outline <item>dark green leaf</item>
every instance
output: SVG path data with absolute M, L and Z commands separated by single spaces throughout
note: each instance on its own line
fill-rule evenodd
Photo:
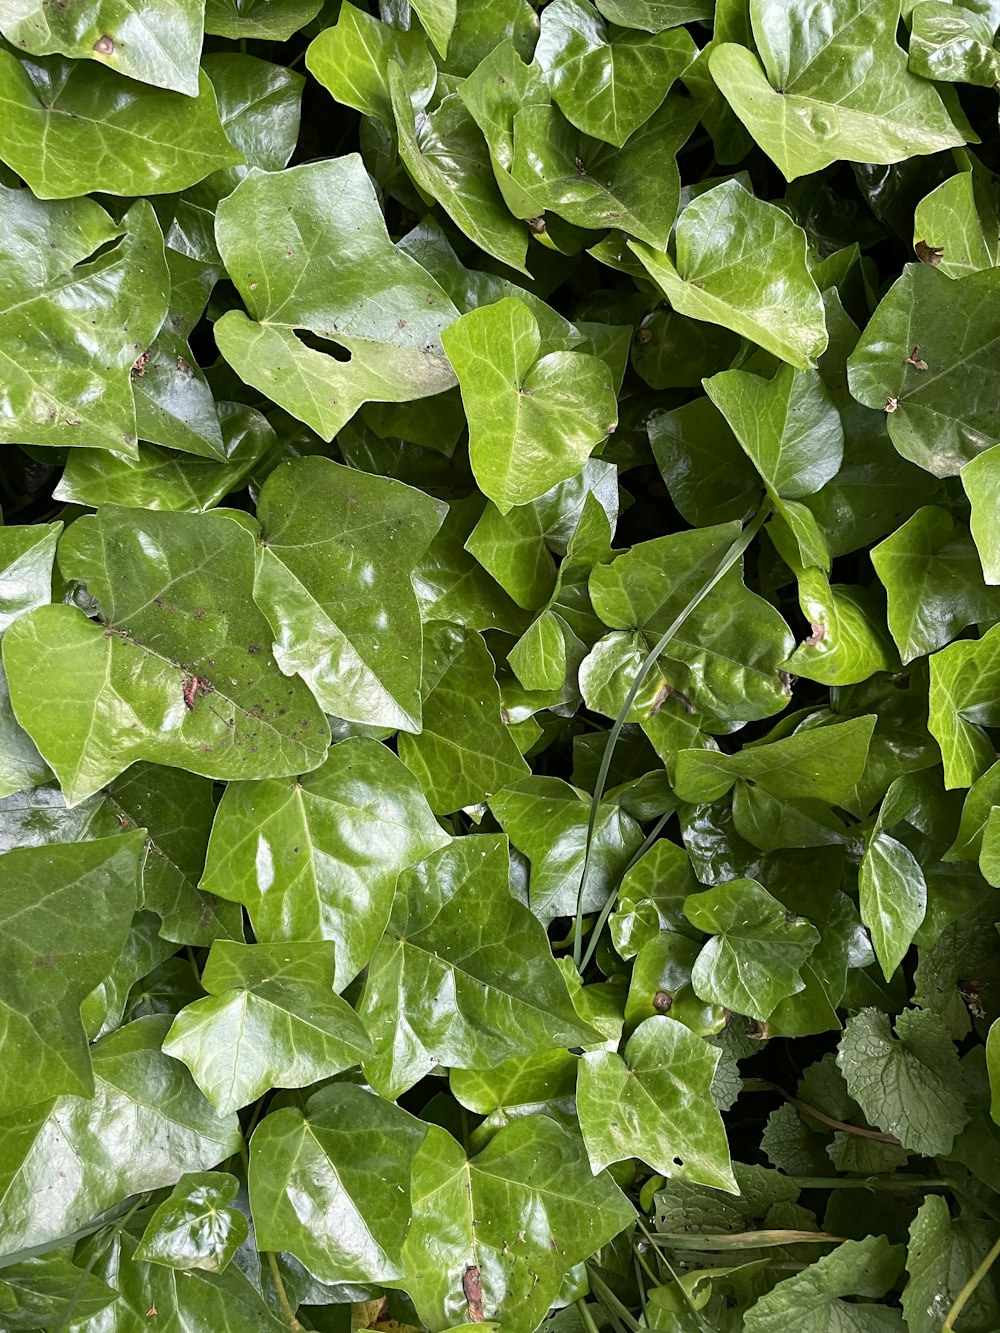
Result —
M 219 1272 L 225 1269 L 248 1236 L 247 1220 L 242 1212 L 230 1206 L 237 1193 L 239 1181 L 233 1176 L 219 1171 L 186 1175 L 176 1185 L 168 1198 L 157 1208 L 149 1222 L 135 1254 L 137 1259 L 187 1271 L 200 1270 Z

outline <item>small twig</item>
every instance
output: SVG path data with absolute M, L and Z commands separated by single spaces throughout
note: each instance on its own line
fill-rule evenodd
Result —
M 834 1129 L 853 1135 L 901 1147 L 899 1139 L 893 1135 L 872 1129 L 852 1125 L 829 1116 L 817 1108 L 788 1093 L 779 1086 L 763 1079 L 744 1079 L 742 1086 L 745 1092 L 776 1092 L 802 1112 Z

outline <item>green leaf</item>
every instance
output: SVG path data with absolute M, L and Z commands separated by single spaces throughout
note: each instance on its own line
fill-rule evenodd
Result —
M 727 101 L 756 140 L 789 180 L 821 170 L 840 157 L 862 162 L 890 163 L 963 145 L 965 136 L 952 120 L 935 88 L 908 70 L 906 55 L 896 42 L 899 0 L 831 0 L 821 15 L 802 0 L 795 0 L 791 7 L 776 0 L 751 0 L 750 13 L 754 39 L 762 60 L 744 47 L 726 43 L 715 47 L 709 60 L 711 73 Z
M 169 282 L 160 230 L 149 203 L 139 201 L 127 214 L 121 228 L 92 200 L 47 204 L 34 199 L 29 190 L 10 190 L 0 185 L 0 259 L 4 275 L 0 304 L 3 311 L 0 353 L 6 387 L 0 406 L 0 441 L 30 439 L 39 444 L 67 447 L 84 434 L 90 448 L 135 454 L 136 418 L 129 371 L 151 341 L 167 312 Z
M 909 51 L 909 69 L 924 78 L 941 82 L 961 83 L 992 87 L 1000 80 L 1000 53 L 993 48 L 996 19 L 972 9 L 935 0 L 922 0 L 912 9 Z
M 615 947 L 621 957 L 627 959 L 635 955 L 643 945 L 663 931 L 683 932 L 687 928 L 683 912 L 683 901 L 699 887 L 687 853 L 673 842 L 666 838 L 656 841 L 623 877 L 609 925 Z
M 137 1259 L 183 1270 L 223 1271 L 247 1238 L 248 1227 L 245 1215 L 231 1205 L 237 1193 L 239 1183 L 234 1176 L 222 1172 L 191 1173 L 182 1177 L 166 1200 L 157 1207 L 134 1254 Z
M 515 1119 L 542 1113 L 571 1129 L 576 1119 L 575 1095 L 576 1091 L 578 1057 L 565 1050 L 553 1050 L 540 1055 L 512 1057 L 492 1069 L 482 1070 L 451 1069 L 449 1076 L 450 1090 L 462 1106 L 486 1118 L 480 1129 L 488 1130 L 490 1135 Z
M 782 499 L 794 499 L 817 492 L 838 473 L 843 458 L 844 434 L 840 417 L 818 371 L 796 371 L 784 364 L 770 382 L 741 370 L 723 371 L 705 382 L 706 393 L 723 415 L 771 494 Z
M 876 718 L 869 715 L 822 727 L 811 726 L 770 743 L 748 746 L 734 755 L 707 750 L 684 750 L 677 756 L 674 787 L 680 799 L 696 803 L 721 799 L 737 780 L 760 787 L 774 796 L 795 799 L 811 799 L 835 805 L 844 803 L 864 771 Z
M 890 436 L 900 454 L 939 478 L 958 474 L 965 463 L 1000 441 L 994 418 L 984 404 L 995 374 L 994 348 L 1000 336 L 996 297 L 1000 270 L 991 269 L 952 280 L 929 264 L 908 265 L 880 302 L 847 366 L 851 393 L 866 406 L 886 411 Z M 969 394 L 970 383 L 976 385 L 980 392 Z
M 560 779 L 534 776 L 509 786 L 492 798 L 489 806 L 509 840 L 530 861 L 529 902 L 533 913 L 541 920 L 574 915 L 583 872 L 591 799 Z M 614 802 L 601 802 L 590 842 L 590 862 L 584 902 L 585 910 L 599 910 L 615 887 L 643 839 L 638 825 Z
M 897 1310 L 844 1297 L 881 1298 L 893 1286 L 902 1265 L 902 1247 L 890 1244 L 884 1235 L 871 1235 L 857 1241 L 846 1241 L 796 1274 L 781 1281 L 769 1292 L 759 1298 L 745 1315 L 745 1326 L 749 1333 L 775 1333 L 793 1326 L 805 1333 L 904 1333 L 904 1324 Z
M 495 681 L 493 660 L 479 634 L 437 620 L 425 626 L 423 681 L 423 729 L 418 735 L 400 734 L 397 745 L 400 758 L 415 775 L 432 810 L 442 815 L 482 801 L 530 772 L 502 716 L 499 690 Z
M 910 1226 L 906 1265 L 909 1276 L 901 1297 L 905 1319 L 910 1333 L 936 1333 L 963 1287 L 984 1260 L 991 1244 L 994 1229 L 990 1223 L 964 1217 L 952 1221 L 945 1197 L 933 1194 L 926 1196 Z M 993 1324 L 1000 1318 L 1000 1305 L 993 1285 L 988 1280 L 976 1286 L 974 1309 L 984 1328 Z
M 80 1004 L 110 970 L 124 945 L 138 896 L 142 838 L 134 834 L 65 846 L 21 848 L 7 852 L 0 860 L 0 1010 L 5 1058 L 0 1066 L 0 1104 L 7 1113 L 68 1092 L 91 1096 L 94 1088 L 90 1053 L 80 1018 Z
M 609 1241 L 631 1221 L 635 1212 L 606 1172 L 593 1176 L 581 1141 L 545 1116 L 528 1116 L 505 1127 L 470 1162 L 450 1134 L 432 1125 L 413 1162 L 413 1218 L 403 1249 L 406 1274 L 396 1282 L 410 1294 L 422 1323 L 433 1328 L 453 1327 L 464 1321 L 502 1320 L 504 1333 L 532 1333 L 556 1298 L 567 1271 Z
M 996 266 L 1000 244 L 1000 223 L 997 216 L 998 202 L 994 185 L 987 173 L 973 170 L 959 172 L 942 183 L 921 200 L 914 212 L 914 246 L 926 246 L 926 252 L 938 255 L 940 270 L 953 278 Z
M 712 935 L 699 954 L 692 971 L 692 985 L 701 998 L 765 1022 L 781 1000 L 802 990 L 806 986 L 800 971 L 819 942 L 819 933 L 808 921 L 793 914 L 753 879 L 737 879 L 723 886 L 690 896 L 685 903 L 685 914 L 692 925 Z
M 244 525 L 224 513 L 160 514 L 107 506 L 100 515 L 77 520 L 62 542 L 59 561 L 64 574 L 82 579 L 101 606 L 103 627 L 66 604 L 43 607 L 18 620 L 4 635 L 3 652 L 15 712 L 56 773 L 69 805 L 85 799 L 141 757 L 217 778 L 251 778 L 307 771 L 323 761 L 329 736 L 327 723 L 304 683 L 284 678 L 268 651 L 271 636 L 266 621 L 251 599 L 254 538 Z
M 322 1282 L 386 1282 L 403 1275 L 400 1256 L 411 1213 L 410 1182 L 414 1159 L 428 1127 L 389 1101 L 346 1083 L 333 1083 L 310 1099 L 305 1114 L 288 1106 L 266 1115 L 253 1134 L 250 1145 L 249 1190 L 257 1244 L 264 1250 L 290 1251 Z
M 668 256 L 641 242 L 629 241 L 629 246 L 676 312 L 730 329 L 801 370 L 810 368 L 828 345 L 821 297 L 807 267 L 805 234 L 780 209 L 754 196 L 734 179 L 717 186 L 693 199 L 682 212 L 676 228 L 676 266 Z
M 443 504 L 390 478 L 370 475 L 317 457 L 290 460 L 272 471 L 259 495 L 257 515 L 262 530 L 253 595 L 272 627 L 276 662 L 284 674 L 300 676 L 325 712 L 352 721 L 410 731 L 420 731 L 421 625 L 416 596 L 409 581 L 409 571 L 427 548 L 445 517 Z
M 9 1330 L 57 1327 L 72 1318 L 83 1323 L 94 1319 L 117 1299 L 116 1291 L 87 1271 L 75 1265 L 67 1251 L 56 1251 L 43 1256 L 31 1258 L 0 1270 L 0 1316 Z
M 322 0 L 207 0 L 205 15 L 205 33 L 236 39 L 252 39 L 285 41 L 311 21 L 322 9 Z
M 90 61 L 68 61 L 54 57 L 19 60 L 8 51 L 0 50 L 0 101 L 6 124 L 0 143 L 0 158 L 22 176 L 39 199 L 65 199 L 95 191 L 126 196 L 176 192 L 201 180 L 213 171 L 240 162 L 240 155 L 228 142 L 219 118 L 214 89 L 206 74 L 201 74 L 193 96 L 121 80 L 119 75 Z
M 955 1137 L 967 1122 L 958 1054 L 939 1017 L 928 1010 L 906 1009 L 896 1018 L 894 1038 L 886 1015 L 874 1009 L 865 1009 L 847 1021 L 837 1059 L 848 1088 L 871 1124 L 897 1137 L 906 1149 L 927 1156 L 949 1153 Z
M 470 453 L 473 471 L 481 490 L 494 502 L 501 513 L 540 497 L 558 483 L 579 474 L 595 447 L 615 428 L 617 412 L 609 368 L 595 357 L 577 351 L 546 350 L 537 319 L 526 304 L 514 298 L 507 298 L 462 316 L 443 336 L 444 347 L 459 379 L 465 409 L 470 421 Z
M 971 506 L 970 526 L 985 582 L 992 586 L 1000 584 L 1000 543 L 993 520 L 1000 493 L 1000 449 L 988 449 L 964 466 L 960 474 L 962 483 Z
M 996 627 L 977 641 L 961 640 L 952 643 L 930 657 L 929 729 L 940 747 L 945 773 L 946 788 L 968 787 L 991 766 L 997 753 L 982 727 L 994 726 L 1000 718 L 993 678 L 1000 665 L 1000 627 Z
M 36 55 L 58 54 L 78 59 L 95 60 L 132 79 L 197 97 L 204 11 L 202 0 L 162 0 L 139 11 L 121 0 L 106 0 L 87 8 L 52 8 L 36 0 L 5 0 L 0 9 L 0 30 L 13 46 Z
M 337 990 L 343 989 L 371 957 L 388 919 L 397 875 L 450 841 L 430 810 L 413 775 L 388 749 L 375 741 L 357 737 L 335 744 L 323 766 L 299 779 L 230 784 L 222 797 L 212 830 L 201 888 L 246 906 L 256 939 L 263 944 L 329 939 L 335 949 Z
M 551 955 L 543 926 L 509 892 L 506 840 L 485 835 L 460 838 L 400 876 L 389 924 L 369 966 L 358 1010 L 374 1042 L 376 1055 L 364 1063 L 365 1076 L 383 1096 L 397 1097 L 438 1064 L 463 1068 L 491 1068 L 508 1057 L 589 1043 L 594 1031 L 577 1017 L 564 980 Z
M 906 953 L 924 918 L 927 905 L 927 887 L 921 866 L 906 845 L 880 830 L 869 843 L 863 856 L 859 876 L 859 890 L 861 917 L 869 932 L 875 952 L 888 981 Z
M 761 496 L 760 483 L 754 469 L 722 414 L 709 397 L 703 396 L 670 411 L 658 412 L 650 417 L 647 427 L 652 452 L 675 505 L 688 523 L 700 527 L 742 519 Z M 693 336 L 699 325 L 687 325 Z
M 651 32 L 657 32 L 689 22 L 711 18 L 712 7 L 708 0 L 691 0 L 687 4 L 681 0 L 599 0 L 598 9 L 612 23 Z
M 357 154 L 272 173 L 252 171 L 219 206 L 216 227 L 219 250 L 252 317 L 230 309 L 214 326 L 219 349 L 238 374 L 329 441 L 366 401 L 405 401 L 438 393 L 454 384 L 454 377 L 441 349 L 440 334 L 458 313 L 445 293 L 417 262 L 391 244 L 371 181 Z M 300 328 L 349 352 L 349 359 L 343 362 L 296 337 Z M 372 275 L 379 274 L 379 291 L 371 290 Z
M 632 1033 L 622 1057 L 607 1051 L 585 1053 L 580 1061 L 577 1100 L 580 1123 L 592 1167 L 596 1171 L 620 1160 L 637 1157 L 663 1176 L 736 1192 L 724 1126 L 720 1114 L 709 1094 L 721 1053 L 671 1017 L 649 1017 Z
M 621 148 L 631 136 L 657 110 L 674 80 L 679 76 L 695 52 L 691 39 L 685 31 L 665 31 L 651 36 L 634 30 L 609 31 L 599 12 L 586 0 L 553 0 L 544 10 L 533 62 L 542 70 L 554 100 L 571 123 L 585 134 Z
M 437 78 L 437 69 L 420 28 L 403 31 L 371 16 L 345 0 L 341 6 L 336 24 L 323 30 L 308 47 L 305 66 L 337 101 L 376 118 L 391 127 L 394 123 L 388 73 L 389 63 L 398 63 L 406 72 L 408 83 L 418 104 L 423 106 L 433 91 Z
M 187 1006 L 177 1015 L 163 1044 L 164 1052 L 186 1064 L 199 1087 L 221 1116 L 254 1102 L 273 1087 L 305 1087 L 356 1065 L 372 1050 L 365 1029 L 348 1003 L 334 992 L 334 947 L 325 941 L 248 945 L 218 940 L 213 946 L 200 981 L 208 996 Z
M 236 1116 L 218 1118 L 181 1065 L 160 1052 L 170 1018 L 150 1017 L 137 1020 L 100 1040 L 92 1049 L 95 1091 L 93 1097 L 65 1096 L 0 1116 L 0 1229 L 9 1250 L 37 1245 L 66 1236 L 130 1196 L 175 1184 L 185 1172 L 210 1169 L 237 1152 L 240 1136 Z

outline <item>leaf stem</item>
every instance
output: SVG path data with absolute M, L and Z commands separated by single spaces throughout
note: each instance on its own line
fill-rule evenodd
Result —
M 942 1333 L 952 1333 L 955 1323 L 966 1305 L 1000 1254 L 1000 1238 L 998 1238 L 989 1252 L 961 1289 L 951 1307 L 942 1327 Z
M 304 1333 L 303 1325 L 299 1322 L 294 1311 L 291 1306 L 278 1268 L 277 1257 L 273 1252 L 268 1251 L 266 1255 L 280 1305 L 290 1329 L 295 1333 Z
M 651 650 L 641 665 L 609 732 L 597 776 L 589 813 L 583 865 L 578 893 L 574 927 L 573 959 L 578 971 L 583 971 L 582 925 L 584 913 L 585 890 L 591 862 L 594 835 L 600 803 L 603 796 L 615 749 L 635 698 L 663 651 L 693 612 L 739 560 L 756 536 L 771 512 L 771 501 L 765 497 L 753 518 L 725 554 L 716 570 L 691 598 Z
M 587 1333 L 600 1333 L 587 1304 L 583 1298 L 579 1298 L 575 1303 L 582 1323 Z
M 923 1177 L 899 1175 L 895 1176 L 877 1176 L 858 1178 L 818 1177 L 794 1176 L 787 1178 L 801 1190 L 865 1189 L 875 1191 L 953 1189 L 956 1183 L 951 1177 Z
M 580 974 L 584 973 L 595 952 L 605 925 L 616 902 L 621 882 L 615 884 L 609 893 L 589 937 L 587 949 L 579 966 Z M 670 816 L 669 813 L 660 817 L 622 873 L 622 880 L 656 840 Z
M 748 1092 L 776 1092 L 795 1107 L 809 1116 L 837 1130 L 853 1135 L 889 1144 L 900 1146 L 900 1140 L 893 1135 L 868 1128 L 856 1126 L 833 1118 L 815 1107 L 788 1093 L 778 1085 L 772 1083 L 767 1080 L 751 1078 L 743 1080 L 742 1089 Z

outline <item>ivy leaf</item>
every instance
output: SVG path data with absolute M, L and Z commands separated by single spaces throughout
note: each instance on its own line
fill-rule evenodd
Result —
M 14 849 L 0 858 L 0 1014 L 5 1058 L 0 1066 L 0 1104 L 7 1113 L 68 1092 L 90 1097 L 94 1088 L 90 1053 L 80 1018 L 80 1006 L 90 991 L 108 974 L 123 947 L 136 905 L 143 838 L 135 834 L 78 844 Z
M 740 879 L 689 897 L 685 903 L 685 914 L 693 926 L 712 935 L 699 954 L 692 970 L 692 985 L 700 998 L 766 1022 L 780 1001 L 801 991 L 806 986 L 800 971 L 819 942 L 820 935 L 808 921 L 785 911 L 785 907 L 754 880 Z
M 130 78 L 195 97 L 198 89 L 204 8 L 203 0 L 160 0 L 139 12 L 118 0 L 105 0 L 87 9 L 52 9 L 36 0 L 6 0 L 0 11 L 0 29 L 12 46 L 35 55 L 59 54 L 77 59 L 92 59 Z M 110 38 L 111 50 L 104 50 Z
M 205 14 L 205 33 L 233 39 L 287 40 L 316 17 L 322 7 L 322 0 L 207 0 Z
M 277 945 L 286 941 L 331 940 L 335 952 L 337 989 L 342 990 L 370 958 L 388 920 L 397 875 L 450 841 L 432 814 L 412 773 L 385 747 L 370 739 L 352 738 L 333 746 L 323 766 L 299 779 L 229 784 L 217 810 L 201 888 L 246 906 L 258 942 Z
M 0 1312 L 9 1330 L 57 1327 L 71 1318 L 86 1324 L 117 1300 L 117 1292 L 91 1273 L 73 1263 L 70 1252 L 56 1251 L 0 1269 Z
M 249 1234 L 246 1216 L 232 1205 L 239 1186 L 237 1178 L 225 1172 L 189 1173 L 182 1177 L 166 1200 L 157 1207 L 135 1252 L 136 1259 L 186 1271 L 197 1270 L 220 1272 L 226 1268 Z
M 928 80 L 993 87 L 1000 79 L 1000 53 L 992 47 L 997 22 L 988 15 L 963 6 L 942 3 L 937 0 L 922 0 L 912 8 L 908 66 L 915 73 Z
M 42 445 L 67 446 L 83 432 L 91 448 L 135 454 L 136 417 L 129 371 L 156 333 L 167 312 L 169 281 L 160 229 L 149 203 L 140 201 L 127 214 L 121 228 L 94 201 L 80 199 L 64 203 L 41 203 L 27 190 L 11 190 L 0 184 L 0 260 L 4 274 L 0 303 L 3 314 L 0 348 L 6 388 L 0 407 L 0 440 L 7 442 L 29 438 Z M 59 351 L 54 350 L 50 330 L 59 330 Z
M 213 946 L 200 981 L 208 996 L 187 1006 L 176 1016 L 162 1047 L 165 1053 L 183 1062 L 218 1114 L 224 1115 L 256 1101 L 271 1087 L 305 1087 L 358 1064 L 372 1049 L 364 1028 L 347 1002 L 334 993 L 334 948 L 327 941 L 248 945 L 218 940 Z
M 423 105 L 433 92 L 437 71 L 423 32 L 417 27 L 405 32 L 373 17 L 346 1 L 340 7 L 336 25 L 324 28 L 307 49 L 306 67 L 337 101 L 392 126 L 394 122 L 388 76 L 389 62 L 400 64 L 406 71 L 408 83 L 418 104 Z
M 736 1192 L 724 1126 L 720 1114 L 709 1094 L 721 1053 L 671 1017 L 649 1017 L 635 1029 L 625 1048 L 623 1057 L 607 1051 L 585 1053 L 579 1063 L 577 1102 L 580 1124 L 593 1170 L 598 1171 L 614 1162 L 636 1157 L 663 1176 Z
M 1000 583 L 1000 543 L 992 519 L 997 501 L 1000 497 L 1000 448 L 992 448 L 980 454 L 963 467 L 960 474 L 962 483 L 971 506 L 971 532 L 979 556 L 984 581 L 992 587 Z
M 914 245 L 925 247 L 927 253 L 940 254 L 940 270 L 953 278 L 995 266 L 1000 238 L 1000 223 L 997 218 L 998 199 L 993 183 L 984 172 L 959 171 L 923 198 L 914 210 Z
M 547 1117 L 535 1115 L 516 1120 L 496 1134 L 483 1151 L 469 1161 L 458 1143 L 441 1128 L 431 1125 L 414 1161 L 412 1185 L 413 1217 L 403 1250 L 406 1275 L 397 1281 L 410 1295 L 422 1322 L 431 1327 L 455 1327 L 463 1323 L 499 1319 L 507 1333 L 532 1333 L 555 1300 L 566 1272 L 610 1240 L 630 1222 L 635 1212 L 606 1172 L 593 1176 L 581 1141 Z M 519 1221 L 534 1218 L 531 1228 L 519 1228 Z
M 809 369 L 828 344 L 821 297 L 807 266 L 805 233 L 780 209 L 755 197 L 735 179 L 713 187 L 690 202 L 682 212 L 676 228 L 676 263 L 643 242 L 629 241 L 629 247 L 678 313 L 731 329 L 799 369 Z
M 5 131 L 0 143 L 0 158 L 24 178 L 38 199 L 66 199 L 96 191 L 126 196 L 174 192 L 196 183 L 214 171 L 241 161 L 240 154 L 230 145 L 219 118 L 214 89 L 206 73 L 200 74 L 195 96 L 122 81 L 116 73 L 90 61 L 69 61 L 54 57 L 20 60 L 8 51 L 0 50 L 0 106 L 4 107 Z
M 513 1057 L 488 1070 L 472 1070 L 454 1069 L 450 1071 L 449 1084 L 452 1093 L 461 1105 L 486 1118 L 479 1131 L 486 1130 L 489 1136 L 515 1119 L 542 1113 L 571 1129 L 576 1120 L 576 1093 L 578 1057 L 565 1050 L 554 1050 L 540 1055 Z
M 904 956 L 924 918 L 927 905 L 927 885 L 919 863 L 906 845 L 880 830 L 868 843 L 862 860 L 859 877 L 860 910 L 885 977 L 889 981 Z
M 983 405 L 981 393 L 969 394 L 969 385 L 991 386 L 996 375 L 994 353 L 1000 334 L 996 297 L 1000 271 L 993 268 L 952 280 L 929 264 L 908 265 L 880 302 L 847 365 L 851 392 L 864 405 L 887 412 L 889 435 L 900 454 L 939 478 L 958 474 L 965 463 L 1000 441 L 995 419 Z
M 438 620 L 425 626 L 423 684 L 423 727 L 419 735 L 400 734 L 397 745 L 400 758 L 415 775 L 433 812 L 445 814 L 482 801 L 530 772 L 502 716 L 499 690 L 495 681 L 493 661 L 479 634 Z
M 329 441 L 366 401 L 405 401 L 441 392 L 455 382 L 440 346 L 441 331 L 458 313 L 443 290 L 417 262 L 392 245 L 370 180 L 357 154 L 272 173 L 252 171 L 219 206 L 215 230 L 221 256 L 236 282 L 251 317 L 230 309 L 214 326 L 221 353 L 238 374 Z M 347 350 L 350 359 L 342 361 L 301 341 L 294 330 L 306 330 Z M 371 279 L 377 273 L 380 289 L 372 290 Z
M 445 505 L 388 477 L 374 476 L 316 457 L 288 461 L 271 472 L 259 496 L 257 514 L 262 529 L 253 596 L 272 626 L 276 662 L 286 675 L 296 674 L 306 683 L 325 712 L 347 720 L 419 732 L 422 643 L 420 613 L 408 573 L 427 548 L 443 521 Z
M 967 1122 L 958 1054 L 940 1018 L 930 1010 L 906 1009 L 896 1018 L 894 1038 L 886 1015 L 874 1009 L 864 1009 L 847 1022 L 837 1058 L 850 1092 L 872 1125 L 897 1137 L 906 1149 L 926 1156 L 947 1155 L 951 1150 L 954 1139 Z
M 707 0 L 692 0 L 688 4 L 678 0 L 601 0 L 597 7 L 607 20 L 624 27 L 636 28 L 651 32 L 657 32 L 689 22 L 711 18 L 711 7 Z
M 578 351 L 545 351 L 539 323 L 526 303 L 511 297 L 465 314 L 443 334 L 444 347 L 457 374 L 470 427 L 470 453 L 473 471 L 480 487 L 503 514 L 542 495 L 559 482 L 579 474 L 593 450 L 613 430 L 618 416 L 609 369 L 600 359 Z
M 100 515 L 81 518 L 65 536 L 59 553 L 63 573 L 83 580 L 100 605 L 104 624 L 93 623 L 71 605 L 47 605 L 19 619 L 4 635 L 3 650 L 15 713 L 56 773 L 68 804 L 77 804 L 142 757 L 210 776 L 246 778 L 309 770 L 323 761 L 329 736 L 327 723 L 304 683 L 283 676 L 267 650 L 271 635 L 266 621 L 251 599 L 255 539 L 242 523 L 223 514 L 156 513 L 105 506 Z
M 238 1151 L 240 1132 L 236 1116 L 218 1118 L 179 1063 L 162 1054 L 159 1048 L 171 1020 L 157 1016 L 138 1019 L 103 1038 L 92 1049 L 95 1091 L 93 1097 L 65 1096 L 0 1116 L 0 1225 L 6 1246 L 12 1251 L 65 1237 L 131 1195 L 175 1184 L 185 1172 L 210 1169 Z
M 386 1282 L 402 1276 L 401 1252 L 411 1214 L 410 1181 L 414 1158 L 427 1132 L 427 1126 L 390 1102 L 348 1083 L 334 1083 L 312 1096 L 304 1113 L 288 1106 L 267 1114 L 256 1128 L 250 1143 L 249 1190 L 257 1244 L 268 1251 L 291 1251 L 321 1282 Z
M 939 745 L 944 765 L 946 788 L 967 787 L 985 772 L 997 755 L 983 728 L 994 725 L 1000 716 L 993 679 L 1000 666 L 1000 629 L 999 625 L 976 641 L 960 640 L 952 643 L 930 657 L 929 729 Z
M 552 958 L 542 925 L 508 891 L 508 853 L 503 839 L 486 835 L 460 838 L 400 876 L 387 931 L 369 966 L 358 1010 L 374 1042 L 376 1055 L 364 1063 L 366 1077 L 383 1096 L 396 1097 L 439 1063 L 462 1068 L 492 1068 L 503 1059 L 562 1046 L 585 1045 L 596 1038 L 593 1029 L 577 1017 L 563 977 Z
M 859 1296 L 876 1299 L 885 1295 L 895 1282 L 903 1261 L 902 1247 L 890 1244 L 884 1235 L 870 1235 L 859 1241 L 847 1241 L 807 1266 L 802 1272 L 781 1281 L 769 1292 L 759 1298 L 745 1315 L 745 1325 L 749 1333 L 775 1333 L 792 1325 L 806 1333 L 904 1333 L 904 1324 L 897 1309 L 842 1298 Z
M 609 32 L 599 12 L 586 0 L 553 0 L 544 10 L 533 62 L 543 71 L 554 100 L 570 122 L 585 134 L 621 148 L 631 136 L 657 110 L 670 87 L 694 55 L 692 42 L 686 32 L 671 30 L 651 35 L 628 29 Z

